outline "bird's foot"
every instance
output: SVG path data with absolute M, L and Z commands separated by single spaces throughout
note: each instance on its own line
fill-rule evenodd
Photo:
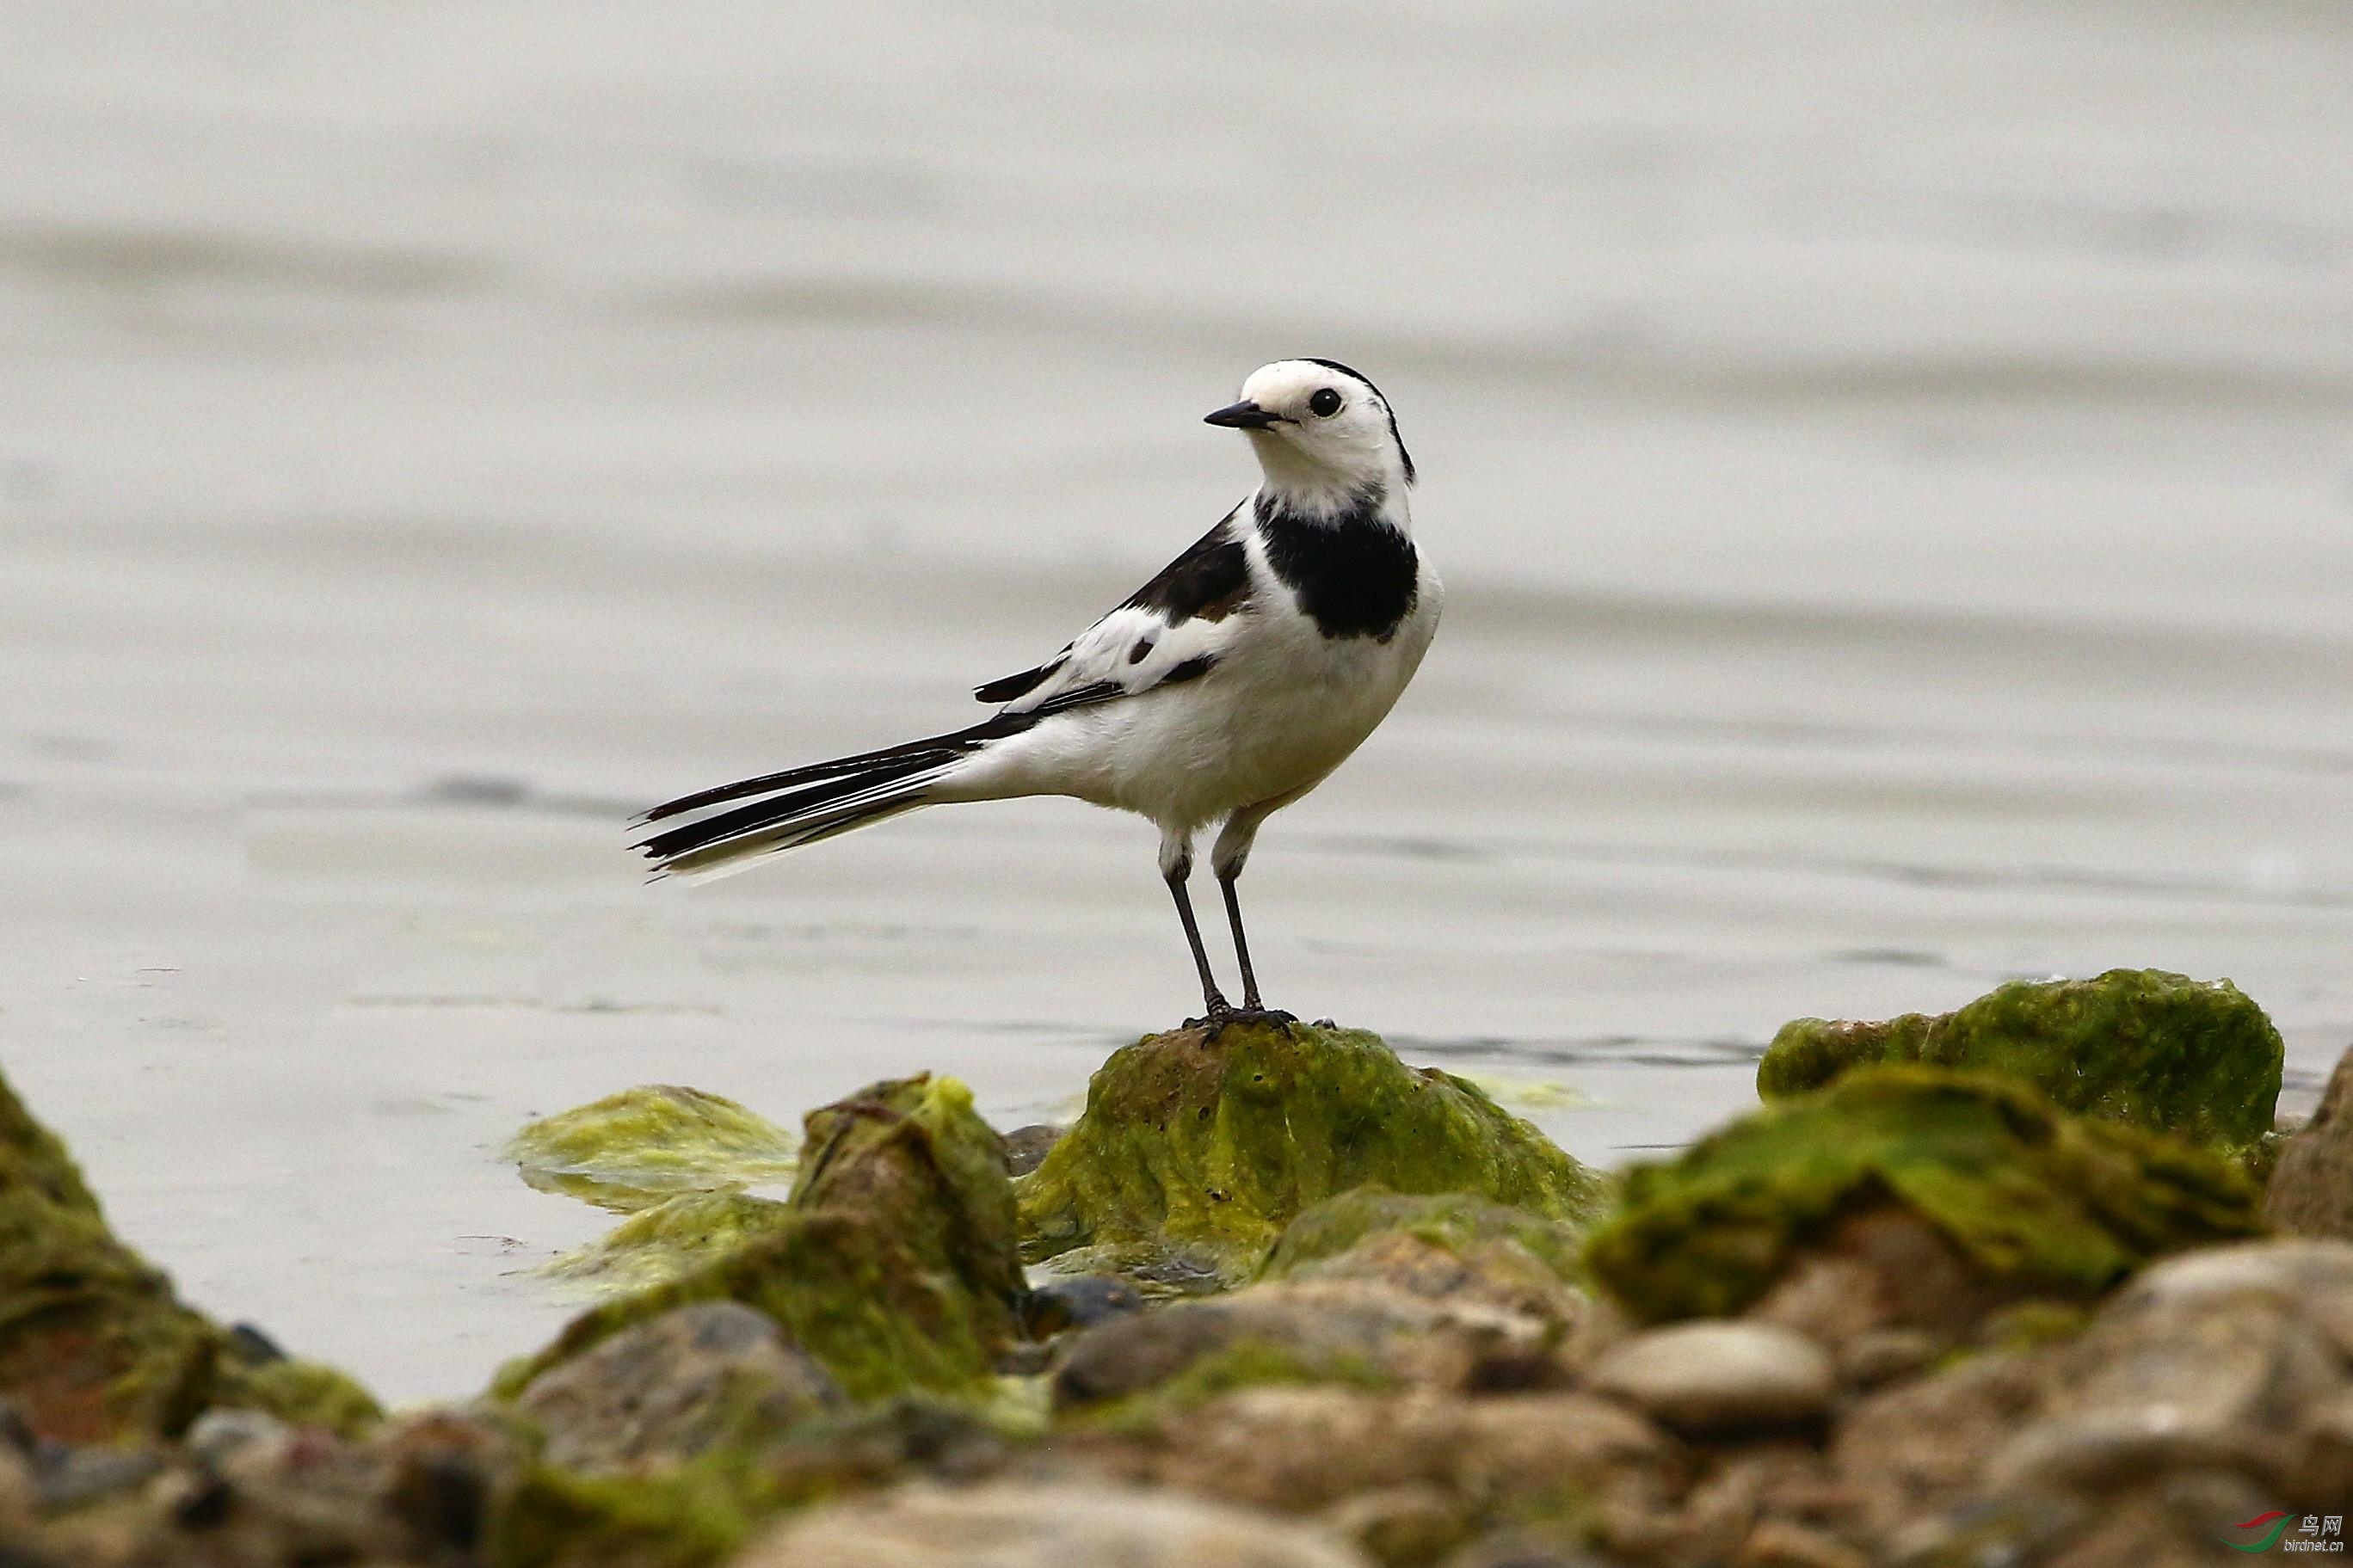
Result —
M 1268 1008 L 1252 1004 L 1238 1007 L 1224 1004 L 1220 998 L 1209 1010 L 1205 1017 L 1187 1020 L 1185 1027 L 1205 1027 L 1207 1040 L 1213 1041 L 1219 1038 L 1226 1026 L 1232 1025 L 1270 1025 L 1288 1028 L 1300 1021 L 1295 1015 L 1284 1010 Z
M 1212 992 L 1207 999 L 1205 1016 L 1185 1019 L 1180 1026 L 1186 1029 L 1206 1028 L 1212 1031 L 1209 1037 L 1214 1038 L 1216 1031 L 1235 1016 L 1235 1010 L 1220 994 Z

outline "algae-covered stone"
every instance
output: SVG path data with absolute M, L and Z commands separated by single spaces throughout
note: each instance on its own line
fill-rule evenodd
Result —
M 1912 1062 L 1994 1073 L 2032 1083 L 2064 1110 L 2177 1134 L 2236 1151 L 2253 1146 L 2272 1130 L 2284 1048 L 2263 1010 L 2227 980 L 2202 983 L 2167 972 L 2114 970 L 2088 981 L 2012 982 L 1947 1016 L 1906 1015 L 1879 1023 L 1798 1018 L 1780 1029 L 1758 1068 L 1758 1092 L 1769 1100 L 1820 1088 L 1853 1066 Z
M 2337 1064 L 2318 1106 L 2308 1122 L 2284 1143 L 2270 1172 L 2265 1202 L 2266 1219 L 2276 1231 L 2295 1236 L 2353 1237 L 2353 1051 L 2348 1051 Z
M 527 1184 L 625 1213 L 644 1209 L 683 1193 L 734 1189 L 788 1182 L 797 1173 L 796 1142 L 789 1133 L 729 1099 L 689 1088 L 656 1084 L 634 1088 L 526 1125 L 511 1142 L 506 1152 Z
M 1419 1297 L 1466 1304 L 1476 1302 L 1567 1327 L 1586 1319 L 1591 1303 L 1581 1289 L 1584 1227 L 1463 1194 L 1404 1194 L 1368 1185 L 1312 1206 L 1291 1223 L 1261 1268 L 1261 1280 L 1376 1281 Z
M 488 1555 L 501 1568 L 701 1568 L 733 1556 L 780 1503 L 762 1478 L 723 1456 L 660 1475 L 619 1477 L 538 1467 L 524 1473 L 498 1513 Z
M 1736 1312 L 1760 1297 L 1802 1243 L 1855 1207 L 1888 1201 L 1917 1213 L 1950 1240 L 1978 1270 L 2022 1292 L 2088 1298 L 2164 1252 L 2254 1233 L 2256 1189 L 2222 1157 L 2124 1125 L 2063 1115 L 2028 1088 L 2003 1079 L 1926 1067 L 1855 1069 L 1820 1093 L 1773 1104 L 1703 1140 L 1674 1161 L 1630 1172 L 1620 1211 L 1591 1238 L 1586 1259 L 1595 1277 L 1639 1317 L 1652 1321 Z
M 116 1240 L 62 1143 L 33 1119 L 5 1084 L 0 1084 L 0 1390 L 40 1436 L 64 1442 L 106 1441 L 127 1436 L 176 1433 L 202 1410 L 222 1345 L 215 1328 L 174 1300 L 168 1279 Z
M 794 1211 L 787 1203 L 729 1190 L 682 1193 L 634 1213 L 591 1245 L 558 1257 L 545 1267 L 545 1273 L 599 1293 L 628 1292 L 662 1284 L 738 1250 L 755 1238 L 781 1230 Z
M 993 1362 L 1018 1336 L 1015 1310 L 1023 1285 L 1015 1244 L 1014 1202 L 997 1136 L 976 1115 L 963 1084 L 926 1075 L 877 1085 L 807 1116 L 806 1158 L 784 1213 L 737 1248 L 660 1284 L 605 1303 L 577 1319 L 545 1351 L 502 1372 L 495 1392 L 512 1397 L 543 1373 L 636 1323 L 698 1300 L 735 1300 L 766 1313 L 853 1398 L 869 1400 L 911 1388 L 967 1394 L 985 1386 Z
M 347 1378 L 307 1363 L 285 1363 L 300 1371 L 254 1373 L 227 1331 L 175 1299 L 169 1279 L 116 1239 L 62 1143 L 33 1119 L 5 1083 L 0 1081 L 0 1391 L 37 1436 L 61 1443 L 89 1443 L 175 1436 L 214 1403 L 251 1405 L 285 1416 L 352 1430 L 373 1416 L 373 1402 Z
M 965 1084 L 927 1075 L 883 1083 L 809 1113 L 805 1121 L 807 1152 L 789 1199 L 795 1208 L 859 1213 L 889 1225 L 925 1259 L 951 1272 L 975 1296 L 997 1302 L 1017 1300 L 1024 1287 L 1018 1248 L 1018 1212 L 999 1136 L 979 1118 Z
M 1259 1266 L 1286 1225 L 1308 1206 L 1370 1183 L 1406 1194 L 1468 1193 L 1552 1220 L 1577 1223 L 1599 1207 L 1603 1182 L 1471 1084 L 1440 1070 L 1409 1068 L 1370 1033 L 1302 1026 L 1231 1025 L 1215 1031 L 1196 1027 L 1150 1037 L 1117 1052 L 1092 1079 L 1084 1114 L 1019 1188 L 1025 1256 L 1122 1268 L 1149 1280 L 1206 1288 L 1236 1284 Z
M 1371 1184 L 1313 1205 L 1291 1222 L 1262 1265 L 1261 1278 L 1271 1279 L 1307 1275 L 1384 1234 L 1401 1233 L 1467 1259 L 1503 1247 L 1512 1247 L 1562 1280 L 1573 1283 L 1582 1278 L 1582 1226 L 1492 1202 L 1470 1193 L 1402 1194 Z
M 259 1411 L 290 1426 L 322 1428 L 346 1438 L 360 1438 L 384 1420 L 384 1411 L 365 1388 L 335 1368 L 304 1359 L 275 1359 L 258 1365 L 228 1367 L 221 1376 L 209 1403 L 216 1408 Z
M 775 1321 L 739 1302 L 712 1301 L 689 1306 L 634 1327 L 538 1379 L 516 1406 L 543 1432 L 545 1463 L 583 1473 L 637 1473 L 680 1469 L 718 1450 L 756 1446 L 844 1403 L 831 1378 L 807 1356 L 785 1343 Z

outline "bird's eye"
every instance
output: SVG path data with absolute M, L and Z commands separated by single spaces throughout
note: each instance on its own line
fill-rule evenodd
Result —
M 1342 396 L 1333 389 L 1327 387 L 1319 389 L 1313 394 L 1309 401 L 1309 407 L 1314 414 L 1320 417 L 1329 417 L 1337 413 L 1342 405 Z

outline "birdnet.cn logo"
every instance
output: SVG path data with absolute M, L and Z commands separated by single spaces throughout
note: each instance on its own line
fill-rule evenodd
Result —
M 2241 1552 L 2254 1553 L 2278 1549 L 2284 1552 L 2343 1552 L 2343 1515 L 2306 1515 L 2300 1517 L 2275 1510 L 2232 1526 L 2225 1531 L 2222 1543 Z

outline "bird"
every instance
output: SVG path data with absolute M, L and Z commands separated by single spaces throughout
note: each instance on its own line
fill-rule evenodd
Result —
M 655 876 L 711 877 L 930 805 L 1040 795 L 1062 795 L 1143 816 L 1159 829 L 1158 869 L 1172 896 L 1204 994 L 1204 1023 L 1296 1022 L 1293 1014 L 1264 1005 L 1248 947 L 1237 885 L 1261 825 L 1327 778 L 1384 721 L 1419 667 L 1440 621 L 1444 588 L 1413 538 L 1409 501 L 1418 476 L 1388 401 L 1367 377 L 1335 360 L 1300 357 L 1263 364 L 1205 423 L 1243 433 L 1262 475 L 1259 487 L 1157 574 L 1041 664 L 973 689 L 995 715 L 966 729 L 743 780 L 667 801 L 637 818 Z M 1198 834 L 1218 824 L 1208 862 L 1222 892 L 1243 988 L 1239 1007 L 1223 995 L 1203 942 L 1188 889 Z

